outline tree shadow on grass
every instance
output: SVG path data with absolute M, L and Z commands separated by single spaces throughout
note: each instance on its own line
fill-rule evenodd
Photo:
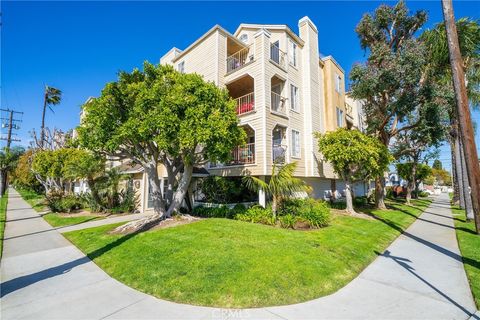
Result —
M 0 298 L 1 298 L 15 291 L 44 280 L 58 276 L 71 271 L 74 268 L 89 262 L 101 256 L 112 249 L 121 245 L 138 234 L 138 232 L 125 235 L 106 245 L 82 257 L 72 261 L 34 273 L 12 279 L 4 282 L 0 284 Z

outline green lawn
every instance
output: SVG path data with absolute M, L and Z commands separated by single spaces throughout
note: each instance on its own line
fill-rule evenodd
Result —
M 31 190 L 17 188 L 16 190 L 21 196 L 24 200 L 32 206 L 32 208 L 38 212 L 46 211 L 47 209 L 45 203 L 45 196 L 41 194 L 37 194 L 37 193 Z
M 371 210 L 378 220 L 368 220 L 339 215 L 334 217 L 329 227 L 313 231 L 296 231 L 226 219 L 210 219 L 166 229 L 160 229 L 134 235 L 110 235 L 106 233 L 117 225 L 111 225 L 65 233 L 67 238 L 75 244 L 109 274 L 127 285 L 160 298 L 188 304 L 225 307 L 254 307 L 291 304 L 309 300 L 335 292 L 353 279 L 381 252 L 423 211 L 407 205 L 395 204 L 395 210 L 384 211 Z M 423 209 L 430 202 L 421 200 L 416 202 Z
M 8 200 L 8 193 L 7 193 L 2 197 L 0 199 L 0 258 L 1 258 L 3 251 L 3 243 L 4 231 L 6 219 L 6 212 Z
M 464 266 L 470 283 L 470 287 L 478 309 L 480 306 L 480 235 L 475 234 L 475 227 L 474 222 L 466 222 L 465 211 L 456 206 L 451 208 L 454 214 L 454 218 L 456 229 L 457 238 L 464 262 Z M 467 259 L 468 263 L 465 262 Z
M 93 215 L 85 216 L 74 216 L 70 217 L 66 216 L 61 216 L 55 213 L 49 213 L 42 216 L 52 227 L 59 227 L 79 224 L 82 223 L 95 220 L 104 219 L 104 217 L 98 216 L 91 216 Z

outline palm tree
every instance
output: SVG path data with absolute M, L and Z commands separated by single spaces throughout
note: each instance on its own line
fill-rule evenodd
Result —
M 59 89 L 45 85 L 44 100 L 42 118 L 41 130 L 40 135 L 40 146 L 42 149 L 44 145 L 44 141 L 45 131 L 44 133 L 45 123 L 46 107 L 48 106 L 51 111 L 54 112 L 52 108 L 50 107 L 53 105 L 58 105 L 61 101 L 61 97 L 62 93 Z
M 311 186 L 306 185 L 304 181 L 293 176 L 297 165 L 295 161 L 284 165 L 280 165 L 276 163 L 273 164 L 271 176 L 268 183 L 256 177 L 250 176 L 245 176 L 243 180 L 247 188 L 251 189 L 253 191 L 257 192 L 262 189 L 266 196 L 272 196 L 272 212 L 275 219 L 276 219 L 276 213 L 278 205 L 282 199 L 290 197 L 295 195 L 295 193 L 304 192 L 311 192 Z

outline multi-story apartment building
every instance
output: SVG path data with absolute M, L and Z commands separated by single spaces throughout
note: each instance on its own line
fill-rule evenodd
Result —
M 205 168 L 209 174 L 233 177 L 248 174 L 268 179 L 274 163 L 297 162 L 296 176 L 305 180 L 313 189 L 312 197 L 321 198 L 336 190 L 342 192 L 343 188 L 329 164 L 323 161 L 314 136 L 315 132 L 326 132 L 341 127 L 361 127 L 361 119 L 357 110 L 361 106 L 351 99 L 346 104 L 344 71 L 332 56 L 323 57 L 319 56 L 319 43 L 317 27 L 307 16 L 298 22 L 298 35 L 286 25 L 241 24 L 233 34 L 216 25 L 184 50 L 173 48 L 160 58 L 160 63 L 172 65 L 180 72 L 201 74 L 204 79 L 228 90 L 232 98 L 236 100 L 239 122 L 248 135 L 245 144 L 232 150 L 232 161 L 224 164 L 211 163 Z M 135 171 L 134 183 L 141 193 L 141 212 L 149 209 L 147 180 L 140 171 Z M 358 185 L 356 192 L 361 195 L 366 191 L 364 185 Z M 259 192 L 259 203 L 265 204 L 265 195 Z M 353 116 L 352 106 L 356 108 L 357 116 Z M 164 171 L 159 167 L 160 177 Z

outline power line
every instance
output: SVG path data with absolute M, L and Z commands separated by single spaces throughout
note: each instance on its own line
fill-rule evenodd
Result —
M 7 142 L 7 148 L 10 148 L 11 142 L 14 141 L 18 142 L 21 140 L 17 138 L 12 138 L 12 136 L 17 134 L 11 132 L 15 129 L 16 130 L 20 129 L 20 125 L 18 124 L 23 121 L 20 119 L 15 119 L 13 115 L 18 114 L 23 115 L 23 112 L 16 111 L 11 109 L 0 109 L 0 111 L 3 111 L 8 113 L 8 118 L 2 117 L 0 118 L 1 122 L 1 127 L 4 128 L 8 128 L 7 137 L 2 136 L 1 135 L 0 140 L 6 140 Z

